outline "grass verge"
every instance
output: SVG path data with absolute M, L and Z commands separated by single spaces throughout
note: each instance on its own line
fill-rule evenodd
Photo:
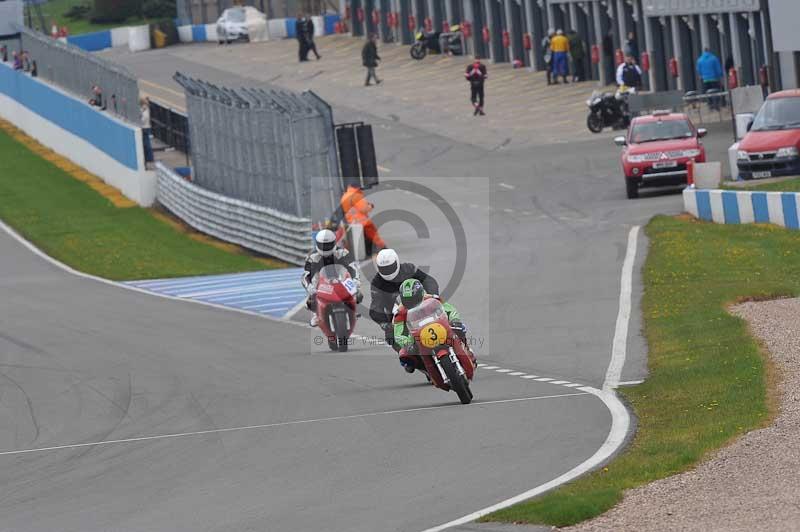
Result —
M 261 270 L 280 265 L 279 261 L 265 261 L 234 250 L 219 249 L 159 214 L 138 207 L 118 208 L 90 187 L 34 153 L 4 131 L 0 131 L 0 218 L 48 254 L 78 270 L 113 280 L 131 280 Z
M 90 0 L 51 0 L 41 6 L 43 16 L 48 26 L 55 20 L 59 28 L 66 26 L 70 35 L 75 35 L 105 30 L 118 27 L 143 24 L 148 23 L 142 17 L 132 17 L 123 22 L 103 24 L 92 23 L 88 18 L 74 19 L 67 18 L 65 15 L 71 8 L 77 5 L 91 4 Z
M 791 192 L 800 192 L 800 178 L 793 178 L 787 180 L 769 183 L 756 184 L 742 188 L 731 188 L 733 189 L 753 191 L 768 191 Z
M 737 301 L 800 295 L 800 232 L 764 225 L 717 225 L 688 219 L 659 216 L 646 227 L 651 246 L 644 268 L 643 313 L 649 352 L 649 378 L 641 385 L 620 390 L 636 412 L 639 429 L 630 447 L 606 467 L 542 496 L 487 516 L 482 520 L 547 524 L 565 527 L 601 514 L 620 501 L 625 490 L 687 470 L 712 451 L 725 445 L 737 436 L 768 423 L 774 410 L 768 392 L 771 371 L 756 340 L 749 335 L 745 322 L 727 313 L 726 306 Z

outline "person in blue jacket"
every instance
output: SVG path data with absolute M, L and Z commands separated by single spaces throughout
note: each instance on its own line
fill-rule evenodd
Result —
M 697 59 L 697 72 L 703 83 L 703 93 L 713 89 L 721 90 L 722 87 L 721 82 L 723 75 L 722 66 L 720 60 L 709 48 L 705 48 L 703 54 Z M 709 102 L 710 107 L 715 110 L 719 108 L 720 102 L 718 98 L 711 98 Z

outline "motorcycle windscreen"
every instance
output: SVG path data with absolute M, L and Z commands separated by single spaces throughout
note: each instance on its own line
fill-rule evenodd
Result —
M 331 264 L 323 267 L 320 272 L 321 277 L 323 277 L 329 280 L 335 280 L 340 282 L 351 277 L 346 267 L 340 264 Z
M 418 330 L 426 325 L 439 320 L 445 313 L 443 306 L 437 299 L 431 298 L 425 300 L 417 306 L 410 310 L 408 312 L 406 321 L 409 329 L 413 331 Z

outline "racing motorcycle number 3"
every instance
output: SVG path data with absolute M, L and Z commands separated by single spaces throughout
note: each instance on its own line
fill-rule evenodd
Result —
M 420 341 L 422 345 L 428 348 L 433 348 L 446 342 L 447 338 L 447 332 L 444 326 L 439 323 L 433 323 L 424 327 L 420 333 Z

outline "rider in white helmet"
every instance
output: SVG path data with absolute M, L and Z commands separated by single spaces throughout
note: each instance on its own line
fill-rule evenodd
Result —
M 306 303 L 307 307 L 313 314 L 309 324 L 313 327 L 317 326 L 318 320 L 316 313 L 316 287 L 317 275 L 324 266 L 339 264 L 346 267 L 355 283 L 360 286 L 360 271 L 358 265 L 351 257 L 347 249 L 337 246 L 335 233 L 328 229 L 323 229 L 315 235 L 315 249 L 306 257 L 303 276 L 300 282 L 309 294 Z M 359 291 L 356 301 L 360 302 L 363 296 Z
M 399 293 L 400 285 L 407 279 L 414 278 L 420 281 L 428 294 L 439 295 L 439 286 L 435 279 L 411 263 L 401 263 L 395 250 L 387 248 L 380 251 L 375 259 L 377 273 L 371 282 L 371 296 L 370 317 L 384 330 L 386 342 L 399 352 L 400 346 L 395 345 L 392 325 L 393 309 Z

